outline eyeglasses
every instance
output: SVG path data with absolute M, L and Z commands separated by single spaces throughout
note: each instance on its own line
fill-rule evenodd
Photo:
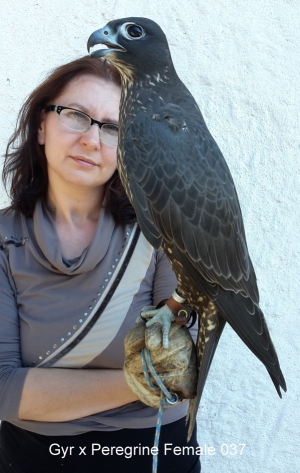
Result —
M 103 123 L 92 118 L 87 114 L 79 110 L 67 107 L 56 105 L 51 105 L 46 108 L 46 111 L 54 111 L 57 113 L 60 124 L 66 128 L 72 131 L 79 133 L 85 133 L 90 129 L 92 125 L 97 124 L 99 127 L 99 135 L 101 140 L 113 146 L 117 146 L 118 142 L 118 125 L 111 123 Z

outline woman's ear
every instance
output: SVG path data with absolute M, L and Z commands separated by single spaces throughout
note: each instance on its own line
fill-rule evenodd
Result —
M 38 135 L 37 133 L 38 142 L 40 145 L 44 145 L 45 143 L 45 115 L 42 119 L 41 123 L 38 129 Z

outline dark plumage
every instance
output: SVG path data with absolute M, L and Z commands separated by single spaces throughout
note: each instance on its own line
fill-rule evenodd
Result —
M 262 311 L 259 307 L 259 297 L 255 274 L 248 252 L 241 211 L 233 180 L 224 158 L 207 128 L 197 104 L 188 90 L 178 77 L 174 68 L 166 38 L 160 27 L 151 20 L 143 18 L 126 18 L 112 21 L 89 38 L 88 48 L 100 43 L 107 45 L 109 49 L 93 52 L 93 56 L 103 56 L 118 67 L 122 80 L 122 95 L 120 109 L 120 134 L 118 150 L 118 169 L 125 189 L 135 209 L 140 226 L 148 241 L 156 248 L 162 247 L 169 259 L 178 279 L 178 288 L 199 315 L 198 356 L 199 372 L 197 397 L 190 402 L 190 434 L 192 430 L 207 374 L 220 336 L 227 321 L 250 349 L 266 367 L 280 397 L 280 388 L 287 389 Z

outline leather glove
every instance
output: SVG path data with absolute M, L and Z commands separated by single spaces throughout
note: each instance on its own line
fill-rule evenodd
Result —
M 141 350 L 146 346 L 150 352 L 151 359 L 154 369 L 168 390 L 172 393 L 177 393 L 180 399 L 190 399 L 196 396 L 197 375 L 196 348 L 189 332 L 185 327 L 172 322 L 169 334 L 169 344 L 168 349 L 162 348 L 162 333 L 160 323 L 155 323 L 147 329 L 145 321 L 140 316 L 136 322 L 135 326 L 129 331 L 125 339 L 125 360 L 124 369 L 125 377 L 129 386 L 141 401 L 151 407 L 159 408 L 161 393 L 160 389 L 154 390 L 150 388 L 144 376 L 142 366 Z M 156 384 L 154 378 L 149 374 L 152 383 Z

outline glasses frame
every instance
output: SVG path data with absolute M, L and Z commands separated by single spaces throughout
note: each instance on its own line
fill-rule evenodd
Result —
M 101 139 L 105 142 L 113 146 L 117 146 L 117 144 L 114 144 L 109 142 L 105 140 L 101 137 L 101 129 L 103 125 L 112 125 L 118 128 L 119 130 L 119 126 L 115 123 L 107 122 L 101 122 L 92 118 L 86 113 L 80 110 L 69 107 L 57 105 L 50 105 L 46 107 L 46 111 L 53 111 L 57 113 L 58 117 L 59 117 L 62 111 L 67 109 L 68 110 L 72 110 L 76 112 L 78 112 L 86 116 L 90 121 L 91 122 L 87 129 L 83 131 L 79 131 L 69 128 L 64 125 L 59 121 L 60 124 L 65 128 L 76 133 L 84 133 L 90 130 L 91 127 L 95 124 L 99 126 L 99 133 L 100 139 Z

